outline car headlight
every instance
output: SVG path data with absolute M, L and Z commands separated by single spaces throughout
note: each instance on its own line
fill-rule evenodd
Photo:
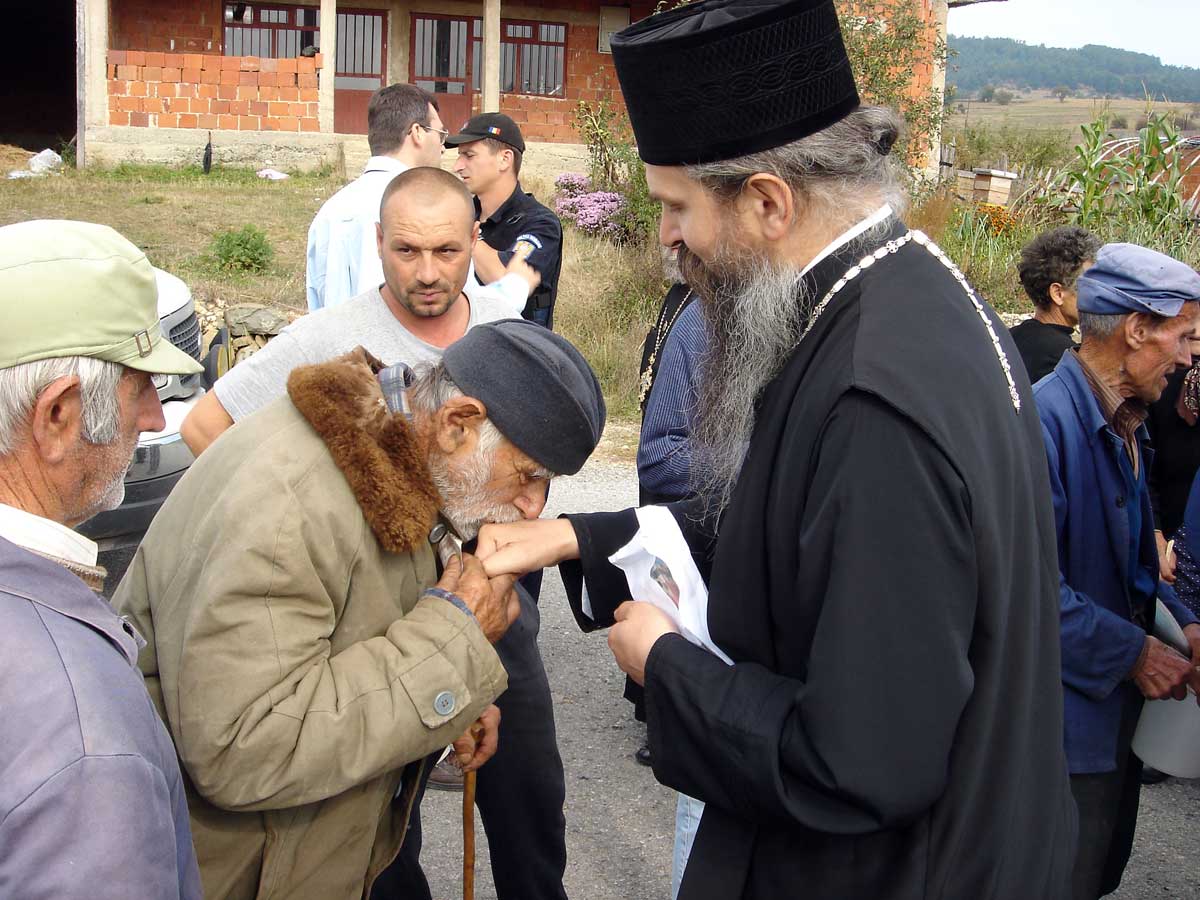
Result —
M 152 374 L 152 383 L 156 390 L 161 390 L 167 387 L 170 381 L 170 376 L 166 374 L 156 374 Z

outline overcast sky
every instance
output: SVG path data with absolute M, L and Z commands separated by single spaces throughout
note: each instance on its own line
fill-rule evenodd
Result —
M 1071 48 L 1091 43 L 1156 55 L 1165 64 L 1200 68 L 1200 0 L 1028 0 L 1005 0 L 952 9 L 949 14 L 948 29 L 950 34 L 977 37 L 1009 37 L 1033 44 Z

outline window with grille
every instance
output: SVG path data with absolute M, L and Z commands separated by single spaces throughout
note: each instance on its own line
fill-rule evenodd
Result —
M 565 46 L 567 25 L 563 24 L 504 20 L 501 24 L 500 68 L 500 88 L 502 92 L 558 97 L 564 96 Z M 472 57 L 473 85 L 475 91 L 481 90 L 482 21 L 476 18 L 473 22 Z
M 481 91 L 482 55 L 482 20 L 439 15 L 413 14 L 412 78 L 418 86 L 437 93 L 465 94 L 468 83 L 475 92 Z M 564 97 L 566 24 L 503 20 L 501 24 L 500 68 L 500 90 L 505 93 L 516 93 L 558 97 Z
M 320 46 L 319 21 L 319 9 L 312 7 L 300 7 L 250 3 L 226 3 L 224 10 L 224 56 L 252 56 L 266 58 L 292 58 L 319 50 Z

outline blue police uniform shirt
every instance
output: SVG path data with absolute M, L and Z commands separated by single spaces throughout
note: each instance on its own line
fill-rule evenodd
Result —
M 551 328 L 553 309 L 557 292 L 562 256 L 562 225 L 556 214 L 523 190 L 519 182 L 510 196 L 489 218 L 480 220 L 480 233 L 484 242 L 497 251 L 500 261 L 507 266 L 518 249 L 527 247 L 530 252 L 525 261 L 539 274 L 541 280 L 538 286 L 530 295 L 521 316 Z M 482 210 L 476 198 L 477 218 Z

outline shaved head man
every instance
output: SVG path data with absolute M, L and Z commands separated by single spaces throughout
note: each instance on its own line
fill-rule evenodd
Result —
M 479 236 L 470 193 L 455 176 L 433 167 L 416 167 L 397 175 L 384 191 L 375 237 L 384 272 L 384 283 L 346 302 L 301 317 L 266 346 L 225 374 L 193 409 L 183 424 L 182 435 L 194 454 L 198 455 L 226 429 L 284 393 L 288 374 L 299 363 L 332 359 L 361 345 L 383 360 L 401 360 L 411 365 L 438 360 L 442 351 L 474 325 L 516 316 L 510 304 L 486 295 L 466 296 L 463 289 L 470 269 L 472 249 Z

